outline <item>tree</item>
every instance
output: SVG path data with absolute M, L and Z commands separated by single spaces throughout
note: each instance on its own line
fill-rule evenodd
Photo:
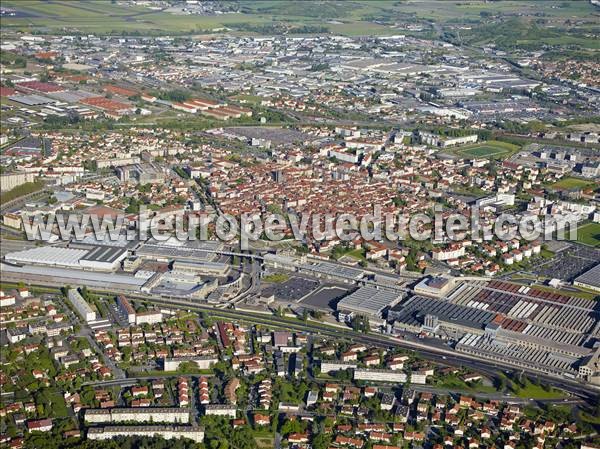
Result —
M 327 449 L 330 445 L 332 440 L 331 435 L 330 433 L 320 432 L 313 439 L 312 445 L 313 449 Z

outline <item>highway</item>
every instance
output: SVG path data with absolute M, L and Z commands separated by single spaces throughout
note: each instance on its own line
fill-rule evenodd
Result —
M 516 368 L 456 352 L 437 339 L 414 339 L 409 333 L 405 339 L 396 338 L 380 334 L 364 334 L 356 332 L 348 328 L 347 330 L 322 324 L 318 324 L 246 311 L 230 309 L 220 309 L 212 306 L 200 304 L 176 297 L 163 298 L 149 295 L 113 290 L 92 289 L 94 292 L 112 295 L 125 294 L 132 300 L 143 301 L 165 307 L 209 313 L 214 316 L 234 320 L 240 320 L 258 324 L 264 324 L 290 330 L 307 332 L 313 335 L 337 339 L 341 337 L 383 348 L 400 347 L 415 351 L 423 358 L 439 364 L 468 368 L 493 377 L 502 371 L 523 372 L 531 375 L 550 385 L 586 400 L 593 400 L 599 392 L 591 385 L 575 380 L 561 379 L 533 371 Z M 5 273 L 4 280 L 10 282 L 26 281 L 29 285 L 58 288 L 51 280 L 39 278 L 33 281 L 19 278 L 11 278 L 11 273 Z

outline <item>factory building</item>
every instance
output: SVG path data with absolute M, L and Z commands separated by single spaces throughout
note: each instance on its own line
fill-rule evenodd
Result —
M 113 271 L 117 269 L 122 261 L 127 255 L 127 250 L 122 248 L 102 246 L 96 246 L 89 249 L 58 247 L 43 246 L 11 253 L 5 256 L 6 261 L 16 264 L 36 265 L 66 268 L 75 268 L 92 270 L 97 271 Z
M 573 285 L 577 286 L 600 292 L 600 263 L 594 267 L 578 277 L 574 280 Z
M 431 277 L 421 280 L 414 288 L 415 293 L 420 295 L 436 297 L 439 298 L 444 296 L 454 287 L 455 283 L 454 279 L 443 277 Z
M 383 312 L 387 309 L 396 305 L 402 300 L 404 293 L 391 290 L 378 289 L 374 287 L 362 287 L 339 301 L 337 305 L 337 310 L 344 313 L 345 315 L 352 314 L 364 315 L 369 317 L 378 318 L 382 318 Z
M 293 258 L 285 256 L 273 254 L 264 254 L 264 264 L 268 268 L 288 270 L 294 272 L 303 273 L 323 279 L 353 284 L 357 284 L 364 278 L 365 274 L 363 270 L 322 261 L 312 263 L 308 262 L 305 257 L 298 261 Z
M 104 246 L 100 246 L 94 248 L 85 254 L 79 261 L 80 267 L 100 271 L 115 271 L 120 265 L 121 261 L 127 257 L 127 250 L 122 248 Z
M 393 326 L 395 330 L 415 332 L 427 331 L 432 332 L 441 337 L 452 338 L 456 339 L 466 333 L 483 333 L 486 325 L 495 318 L 495 314 L 485 310 L 458 305 L 444 300 L 419 296 L 414 296 L 404 303 L 389 310 L 388 315 L 388 320 L 393 322 Z M 430 329 L 433 325 L 437 329 Z
M 578 368 L 578 372 L 579 376 L 596 385 L 600 385 L 600 345 L 591 355 L 583 359 L 580 364 Z
M 11 253 L 5 256 L 5 261 L 16 264 L 25 264 L 75 268 L 80 268 L 79 260 L 88 253 L 88 250 L 68 248 L 58 247 L 42 246 Z
M 173 262 L 172 271 L 178 273 L 211 276 L 217 276 L 222 277 L 226 276 L 229 270 L 229 265 L 224 263 L 212 262 L 206 261 L 200 262 L 184 260 L 177 260 Z
M 595 302 L 588 299 L 568 296 L 518 284 L 498 280 L 488 281 L 462 281 L 443 300 L 421 296 L 416 296 L 389 311 L 388 320 L 393 322 L 392 331 L 426 332 L 441 338 L 457 341 L 456 350 L 480 358 L 511 366 L 529 369 L 559 377 L 589 376 L 588 362 L 593 359 L 594 350 L 590 344 L 590 338 L 598 338 L 600 329 L 598 325 L 598 314 Z

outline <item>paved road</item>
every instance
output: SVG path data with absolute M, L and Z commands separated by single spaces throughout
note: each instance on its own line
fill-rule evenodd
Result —
M 36 247 L 36 242 L 32 241 L 22 240 L 0 239 L 0 257 L 4 257 L 8 253 L 20 251 Z
M 510 369 L 505 365 L 500 365 L 463 354 L 459 354 L 444 345 L 441 341 L 432 339 L 417 341 L 395 339 L 385 335 L 361 334 L 353 331 L 320 326 L 309 322 L 295 322 L 278 317 L 238 310 L 224 310 L 177 300 L 166 300 L 142 296 L 138 298 L 164 306 L 178 307 L 189 310 L 198 310 L 212 312 L 230 319 L 245 319 L 256 323 L 271 324 L 275 323 L 286 329 L 305 331 L 324 336 L 336 338 L 342 336 L 358 342 L 362 342 L 376 346 L 389 348 L 398 346 L 417 351 L 422 356 L 437 363 L 454 366 L 464 366 L 494 377 L 498 372 Z M 586 399 L 592 399 L 596 394 L 589 385 L 576 381 L 563 380 L 541 374 L 533 371 L 531 374 L 557 388 Z M 523 370 L 511 369 L 510 371 L 520 372 Z M 137 297 L 129 295 L 133 300 Z
M 537 377 L 543 382 L 587 400 L 592 400 L 597 395 L 597 391 L 590 385 L 574 380 L 561 379 L 533 371 L 519 369 L 456 352 L 448 347 L 441 340 L 427 339 L 419 340 L 407 335 L 407 339 L 399 339 L 384 335 L 370 334 L 366 335 L 349 330 L 299 321 L 296 322 L 274 316 L 238 310 L 218 309 L 211 306 L 190 302 L 184 299 L 174 298 L 166 299 L 149 295 L 134 294 L 112 290 L 104 293 L 114 294 L 123 293 L 133 300 L 140 300 L 172 308 L 208 312 L 216 316 L 236 320 L 240 319 L 252 322 L 278 326 L 282 328 L 307 332 L 317 335 L 335 338 L 342 337 L 380 347 L 401 347 L 416 351 L 424 358 L 441 364 L 460 367 L 466 367 L 493 377 L 499 372 L 509 370 L 517 373 L 524 372 Z M 29 283 L 36 285 L 54 285 L 49 281 L 41 278 L 39 282 Z
M 102 361 L 111 371 L 116 379 L 123 379 L 126 377 L 126 373 L 120 368 L 116 364 L 112 359 L 104 356 L 104 351 L 99 346 L 95 339 L 92 336 L 93 331 L 85 324 L 81 322 L 81 327 L 76 336 L 86 338 L 89 343 L 91 348 L 98 354 Z M 80 324 L 80 320 L 65 303 L 63 297 L 57 294 L 56 300 L 61 306 L 63 310 L 65 310 L 67 317 L 72 325 Z

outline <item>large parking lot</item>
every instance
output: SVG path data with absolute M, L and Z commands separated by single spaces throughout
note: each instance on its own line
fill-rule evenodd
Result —
M 292 277 L 284 282 L 267 286 L 262 291 L 262 296 L 269 296 L 273 294 L 276 300 L 285 301 L 297 301 L 310 293 L 318 287 L 319 283 L 318 281 L 300 277 Z
M 577 244 L 571 244 L 568 248 L 560 252 L 549 262 L 539 267 L 533 271 L 535 274 L 549 278 L 555 278 L 570 281 L 579 275 L 596 265 L 600 260 L 600 250 Z
M 323 286 L 323 287 L 309 295 L 301 301 L 302 304 L 322 309 L 328 309 L 335 310 L 335 305 L 339 299 L 347 294 L 348 290 L 345 288 L 337 286 Z

